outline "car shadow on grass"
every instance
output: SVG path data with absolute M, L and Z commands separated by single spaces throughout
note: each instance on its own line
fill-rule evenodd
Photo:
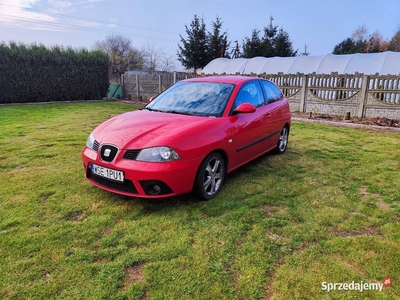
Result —
M 193 210 L 194 211 L 198 210 L 208 217 L 215 217 L 232 211 L 246 205 L 246 199 L 249 195 L 249 188 L 254 181 L 262 181 L 264 177 L 269 174 L 282 172 L 283 177 L 286 173 L 284 166 L 295 165 L 298 160 L 298 153 L 289 148 L 287 152 L 281 155 L 270 152 L 263 155 L 244 165 L 226 176 L 223 186 L 219 194 L 213 199 L 206 201 L 197 196 L 194 192 L 178 196 L 163 198 L 155 198 L 151 199 L 131 197 L 118 195 L 106 192 L 109 196 L 104 198 L 109 203 L 115 201 L 122 205 L 128 206 L 128 210 L 136 211 L 140 215 L 156 214 L 172 212 L 180 210 L 187 211 Z

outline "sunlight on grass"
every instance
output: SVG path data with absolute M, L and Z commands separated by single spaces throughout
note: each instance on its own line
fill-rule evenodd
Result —
M 123 197 L 106 192 L 91 185 L 84 179 L 81 152 L 88 135 L 98 124 L 117 114 L 137 108 L 131 105 L 113 102 L 96 102 L 0 106 L 0 299 L 320 299 L 400 299 L 400 176 L 400 137 L 399 133 L 344 128 L 297 122 L 292 123 L 289 147 L 284 155 L 268 154 L 228 175 L 224 187 L 217 198 L 207 202 L 199 201 L 190 195 L 161 200 L 143 200 Z M 321 282 L 380 282 L 389 276 L 394 283 L 381 291 L 322 291 Z

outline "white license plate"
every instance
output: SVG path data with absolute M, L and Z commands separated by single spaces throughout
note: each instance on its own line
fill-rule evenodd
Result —
M 94 164 L 92 164 L 91 167 L 92 173 L 98 176 L 109 179 L 115 181 L 120 182 L 124 182 L 124 175 L 122 171 L 119 171 L 111 169 Z

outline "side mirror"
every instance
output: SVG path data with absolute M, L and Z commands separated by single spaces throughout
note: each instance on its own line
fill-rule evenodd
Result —
M 149 98 L 148 103 L 152 102 L 157 96 L 153 96 Z
M 242 113 L 252 113 L 256 111 L 256 110 L 255 106 L 249 103 L 242 103 L 234 110 L 235 114 Z

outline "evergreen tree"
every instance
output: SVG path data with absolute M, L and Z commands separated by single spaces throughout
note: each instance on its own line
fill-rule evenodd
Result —
M 278 30 L 277 26 L 273 25 L 273 18 L 271 15 L 269 25 L 264 28 L 264 35 L 261 40 L 259 36 L 261 30 L 253 29 L 252 33 L 251 38 L 246 37 L 243 42 L 243 57 L 247 58 L 251 58 L 257 56 L 269 57 L 278 56 L 284 57 L 293 56 L 297 56 L 297 51 L 294 51 L 293 48 L 292 43 L 287 32 L 282 29 Z
M 273 20 L 274 20 L 272 16 L 270 16 L 270 22 L 268 26 L 264 28 L 264 36 L 262 42 L 262 54 L 263 52 L 262 56 L 268 57 L 279 56 L 281 56 L 277 54 L 276 47 L 276 37 L 278 30 L 278 26 L 273 25 Z
M 227 41 L 227 32 L 225 32 L 221 33 L 221 28 L 223 23 L 219 17 L 216 17 L 216 21 L 212 22 L 213 31 L 208 33 L 208 41 L 209 45 L 208 50 L 208 55 L 209 55 L 207 63 L 214 59 L 222 56 L 223 57 L 229 57 L 229 55 L 226 55 L 227 49 L 229 47 L 229 43 Z
M 367 43 L 365 40 L 361 40 L 355 41 L 351 38 L 347 38 L 335 46 L 332 53 L 335 54 L 349 54 L 360 53 L 364 53 L 367 45 Z
M 196 69 L 203 68 L 209 61 L 209 55 L 208 51 L 209 47 L 206 26 L 204 22 L 204 18 L 199 18 L 196 14 L 189 27 L 185 25 L 187 37 L 187 40 L 180 35 L 182 46 L 178 44 L 179 51 L 177 53 L 178 59 L 186 69 L 194 69 L 195 72 Z
M 289 57 L 296 56 L 298 51 L 294 51 L 292 46 L 292 42 L 290 40 L 288 33 L 282 29 L 280 29 L 274 40 L 275 44 L 275 56 L 285 57 Z
M 245 37 L 242 48 L 243 48 L 243 57 L 246 58 L 250 58 L 263 55 L 263 47 L 262 42 L 259 36 L 260 31 L 257 29 L 253 29 L 252 32 L 251 38 Z

